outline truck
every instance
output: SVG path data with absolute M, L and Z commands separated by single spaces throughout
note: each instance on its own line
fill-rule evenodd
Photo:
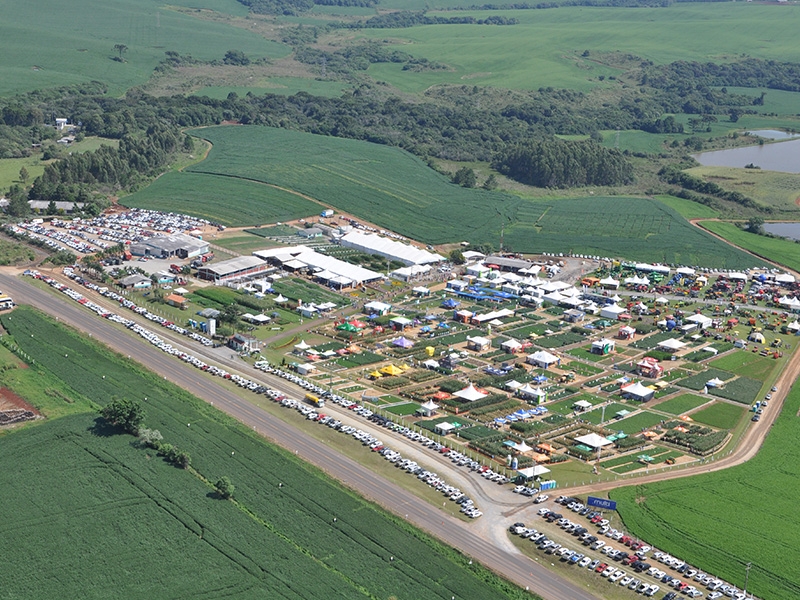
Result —
M 15 305 L 11 297 L 6 294 L 0 292 L 0 310 L 7 310 L 12 309 Z
M 323 408 L 325 405 L 325 400 L 311 393 L 306 393 L 305 398 L 306 402 L 310 404 L 316 408 Z
M 320 215 L 323 218 L 329 218 L 333 216 L 334 214 L 334 210 L 330 209 L 326 209 L 321 212 Z

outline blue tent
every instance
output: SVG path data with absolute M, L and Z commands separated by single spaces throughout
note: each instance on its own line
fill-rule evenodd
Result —
M 496 418 L 495 417 L 494 422 L 503 425 L 501 424 L 506 424 L 507 422 L 505 419 L 501 418 Z
M 546 376 L 542 375 L 538 375 L 533 378 L 534 383 L 543 383 L 547 381 L 548 379 Z

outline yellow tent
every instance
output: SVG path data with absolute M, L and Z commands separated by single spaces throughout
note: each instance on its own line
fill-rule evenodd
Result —
M 388 365 L 381 369 L 380 372 L 387 375 L 393 376 L 397 376 L 403 374 L 403 370 L 393 365 Z
M 410 369 L 410 366 L 404 363 L 398 367 L 404 371 L 405 371 Z
M 425 349 L 426 352 L 429 357 L 433 357 L 433 356 L 435 352 L 435 348 L 431 346 L 427 346 Z
M 369 374 L 369 376 L 375 379 L 379 378 L 383 376 L 382 373 L 376 370 Z

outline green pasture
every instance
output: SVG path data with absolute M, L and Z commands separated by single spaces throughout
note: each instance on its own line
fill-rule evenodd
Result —
M 678 197 L 667 195 L 661 195 L 654 197 L 659 201 L 673 209 L 686 219 L 694 219 L 701 218 L 712 219 L 718 216 L 717 211 L 705 205 Z
M 701 166 L 687 169 L 687 173 L 704 180 L 716 183 L 727 190 L 740 192 L 753 199 L 761 205 L 770 207 L 776 212 L 784 215 L 788 218 L 796 218 L 799 209 L 796 203 L 800 190 L 800 174 L 788 173 L 758 169 Z M 769 218 L 776 219 L 775 215 Z
M 66 3 L 55 0 L 43 0 L 39 2 L 4 2 L 0 32 L 0 53 L 3 57 L 0 73 L 0 94 L 18 93 L 37 89 L 99 81 L 109 84 L 109 94 L 118 95 L 130 87 L 144 83 L 168 50 L 190 55 L 201 60 L 221 59 L 227 50 L 240 49 L 252 58 L 275 58 L 287 55 L 290 49 L 279 43 L 267 40 L 253 32 L 221 22 L 200 19 L 171 9 L 156 0 L 127 1 L 123 0 L 80 0 Z M 247 10 L 235 0 L 204 0 L 199 4 L 193 0 L 176 0 L 172 6 L 210 7 L 224 13 L 243 16 Z M 124 63 L 111 60 L 118 54 L 113 47 L 123 43 L 128 49 L 123 55 Z
M 477 85 L 516 89 L 536 89 L 547 86 L 583 90 L 617 84 L 607 77 L 620 75 L 621 71 L 590 55 L 614 51 L 633 55 L 659 63 L 681 60 L 718 60 L 722 57 L 736 57 L 743 53 L 760 58 L 788 60 L 797 55 L 793 39 L 798 7 L 734 3 L 676 3 L 668 7 L 648 8 L 613 8 L 561 7 L 549 10 L 512 10 L 493 12 L 459 11 L 458 15 L 471 15 L 481 19 L 493 14 L 519 19 L 520 23 L 512 26 L 453 25 L 431 25 L 391 31 L 397 49 L 448 65 L 450 71 L 411 72 L 402 70 L 402 64 L 383 63 L 371 66 L 368 72 L 376 79 L 386 81 L 404 91 L 419 92 L 434 84 Z M 372 39 L 386 39 L 386 29 L 359 31 L 360 35 Z M 589 56 L 581 56 L 584 50 L 590 50 Z
M 679 134 L 654 134 L 639 130 L 626 130 L 617 132 L 616 130 L 605 130 L 601 132 L 603 137 L 602 144 L 609 148 L 617 148 L 623 151 L 638 152 L 652 154 L 658 154 L 667 151 L 667 145 L 675 139 L 681 139 L 684 137 Z
M 800 565 L 795 559 L 796 541 L 800 535 L 800 524 L 793 516 L 796 511 L 797 481 L 800 476 L 800 450 L 796 443 L 800 433 L 800 422 L 796 416 L 800 407 L 800 390 L 796 386 L 788 395 L 785 406 L 757 455 L 741 465 L 713 473 L 614 490 L 610 495 L 615 500 L 628 530 L 651 544 L 741 588 L 744 583 L 744 564 L 752 562 L 747 591 L 760 598 L 778 599 L 800 597 Z M 759 515 L 758 519 L 747 519 L 746 515 Z
M 727 89 L 729 94 L 738 94 L 752 96 L 753 98 L 760 97 L 762 92 L 766 94 L 764 98 L 764 104 L 759 106 L 755 105 L 751 108 L 759 113 L 763 113 L 783 115 L 795 115 L 800 114 L 800 92 L 795 92 L 773 89 L 744 88 L 744 87 L 729 86 Z
M 770 357 L 764 357 L 757 353 L 742 351 L 735 351 L 708 363 L 712 367 L 733 372 L 741 376 L 757 379 L 763 382 L 770 376 L 778 363 L 776 360 Z
M 261 250 L 277 246 L 278 244 L 264 238 L 247 233 L 240 235 L 228 236 L 218 239 L 213 239 L 213 244 L 241 254 L 249 254 L 257 250 Z
M 702 226 L 709 231 L 721 236 L 732 243 L 765 258 L 794 270 L 800 270 L 800 244 L 781 238 L 774 238 L 762 236 L 744 231 L 732 223 L 716 221 L 703 221 Z
M 147 426 L 159 429 L 165 440 L 192 455 L 192 470 L 177 469 L 103 423 L 84 403 L 82 411 L 4 435 L 0 482 L 6 495 L 6 508 L 16 516 L 0 525 L 0 555 L 5 566 L 0 579 L 5 597 L 208 597 L 264 597 L 290 599 L 389 597 L 401 590 L 410 597 L 437 599 L 448 596 L 522 598 L 522 590 L 507 586 L 460 555 L 392 517 L 327 478 L 314 467 L 269 444 L 241 424 L 157 376 L 30 309 L 24 307 L 1 317 L 4 328 L 37 363 L 30 370 L 44 373 L 98 406 L 119 395 L 143 402 Z M 225 475 L 235 484 L 234 502 L 219 500 L 210 483 Z M 337 524 L 332 526 L 331 508 L 336 510 Z M 391 554 L 396 568 L 386 567 Z M 64 360 L 66 354 L 79 360 Z
M 708 425 L 720 429 L 732 429 L 737 425 L 746 409 L 742 406 L 738 406 L 725 402 L 714 402 L 714 403 L 692 414 L 691 417 L 694 421 Z
M 207 86 L 196 91 L 191 95 L 200 96 L 206 96 L 217 99 L 226 99 L 231 92 L 243 97 L 250 93 L 257 95 L 272 94 L 293 95 L 299 92 L 305 92 L 315 96 L 338 97 L 349 87 L 342 82 L 293 77 L 271 77 L 259 81 L 256 85 L 244 87 L 240 86 Z
M 709 402 L 709 397 L 705 398 L 691 394 L 682 394 L 652 407 L 660 411 L 675 415 L 680 415 Z
M 295 194 L 255 181 L 202 173 L 180 172 L 170 172 L 164 174 L 147 187 L 120 200 L 125 206 L 191 214 L 230 226 L 250 226 L 308 217 L 320 213 L 320 205 Z

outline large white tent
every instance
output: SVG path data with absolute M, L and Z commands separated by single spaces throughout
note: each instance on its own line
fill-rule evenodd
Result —
M 454 392 L 453 395 L 462 399 L 470 402 L 479 400 L 484 398 L 488 396 L 488 394 L 481 391 L 474 387 L 474 386 L 471 382 L 469 386 L 461 390 Z
M 596 433 L 591 433 L 582 436 L 576 437 L 575 441 L 595 449 L 604 447 L 613 443 L 613 442 L 602 436 Z
M 400 261 L 407 265 L 419 265 L 439 262 L 444 260 L 443 256 L 377 235 L 364 233 L 357 231 L 352 231 L 343 236 L 340 241 L 342 246 L 354 248 L 370 254 L 376 254 L 394 260 Z

